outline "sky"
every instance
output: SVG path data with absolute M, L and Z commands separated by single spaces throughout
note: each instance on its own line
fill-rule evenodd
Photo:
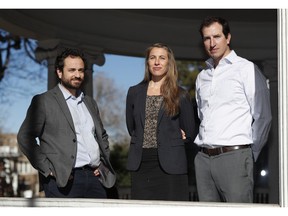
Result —
M 105 56 L 106 60 L 105 64 L 102 66 L 95 66 L 94 69 L 95 73 L 100 72 L 104 72 L 107 77 L 112 78 L 115 82 L 119 88 L 123 89 L 126 92 L 130 86 L 134 85 L 138 83 L 143 79 L 144 75 L 144 58 L 136 57 L 125 56 L 106 54 Z
M 143 79 L 144 73 L 144 58 L 106 54 L 105 56 L 106 60 L 104 66 L 93 66 L 94 74 L 96 73 L 103 72 L 107 77 L 112 79 L 117 86 L 118 89 L 125 92 L 125 98 L 129 87 L 137 84 Z M 0 127 L 4 133 L 17 133 L 24 119 L 32 98 L 35 95 L 31 95 L 27 96 L 23 96 L 22 98 L 17 98 L 17 101 L 10 106 L 9 109 L 5 109 L 5 115 L 7 117 Z M 41 93 L 47 90 L 47 84 L 45 83 L 42 85 L 34 85 L 35 93 Z M 25 85 L 24 83 L 21 84 Z

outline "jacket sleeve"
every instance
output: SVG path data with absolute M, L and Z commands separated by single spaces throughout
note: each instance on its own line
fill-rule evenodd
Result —
M 259 69 L 255 64 L 254 67 L 254 82 L 251 84 L 254 84 L 253 89 L 250 100 L 247 100 L 250 102 L 251 110 L 253 118 L 252 131 L 253 143 L 252 147 L 254 159 L 256 161 L 263 147 L 267 141 L 271 125 L 272 118 L 270 100 L 270 94 L 266 79 L 262 74 Z
M 134 107 L 133 102 L 133 96 L 131 87 L 130 87 L 127 94 L 126 101 L 126 124 L 129 135 L 132 136 L 133 132 L 135 127 L 133 117 L 133 111 Z
M 41 135 L 45 122 L 45 107 L 43 103 L 43 99 L 39 95 L 33 96 L 33 98 L 29 107 L 25 118 L 18 132 L 17 137 L 18 144 L 20 149 L 28 159 L 33 167 L 45 176 L 48 176 L 50 172 L 49 166 L 49 162 L 47 159 L 46 155 L 42 153 L 40 149 L 40 144 L 36 141 Z
M 181 129 L 185 132 L 186 138 L 185 143 L 189 143 L 193 142 L 196 136 L 196 135 L 195 114 L 193 104 L 191 97 L 188 92 L 185 91 L 185 92 L 181 94 L 180 101 L 180 125 Z

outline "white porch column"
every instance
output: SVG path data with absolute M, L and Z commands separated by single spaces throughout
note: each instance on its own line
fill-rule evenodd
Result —
M 288 53 L 288 49 L 287 45 L 288 41 L 287 25 L 288 25 L 288 9 L 278 9 L 278 57 L 279 55 L 278 62 L 279 100 L 279 146 L 280 152 L 279 150 L 280 184 L 280 207 L 288 207 L 288 178 L 287 180 L 288 174 L 288 162 L 287 158 L 288 154 L 288 119 L 288 74 L 287 76 L 288 68 L 287 61 Z

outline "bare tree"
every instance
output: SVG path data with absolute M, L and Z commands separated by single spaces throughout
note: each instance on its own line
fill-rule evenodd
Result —
M 11 34 L 0 29 L 0 99 L 0 129 L 10 115 L 9 111 L 13 105 L 19 101 L 19 100 L 27 98 L 34 95 L 47 89 L 47 67 L 44 61 L 42 65 L 36 61 L 34 55 L 34 51 L 37 45 L 36 41 L 29 39 L 27 39 L 12 35 Z
M 93 91 L 94 99 L 97 101 L 104 126 L 107 130 L 110 137 L 110 141 L 113 143 L 118 143 L 124 141 L 122 140 L 127 140 L 128 133 L 127 133 L 125 121 L 125 103 L 126 97 L 123 90 L 119 89 L 115 84 L 114 80 L 105 76 L 105 72 L 98 72 L 94 75 L 93 82 L 94 89 Z

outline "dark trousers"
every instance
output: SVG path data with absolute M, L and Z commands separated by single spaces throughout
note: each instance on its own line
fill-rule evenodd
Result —
M 65 187 L 59 187 L 56 185 L 56 181 L 54 177 L 50 177 L 46 178 L 45 183 L 44 181 L 43 187 L 45 194 L 46 197 L 69 198 L 107 198 L 106 192 L 104 187 L 102 185 L 99 180 L 99 177 L 95 176 L 94 175 L 93 170 L 75 169 L 72 173 L 70 179 Z
M 168 174 L 161 168 L 158 157 L 158 152 L 156 148 L 151 148 L 145 149 L 144 147 L 143 151 L 141 164 L 140 169 L 134 172 L 131 172 L 131 199 L 142 200 L 157 200 L 180 201 L 189 201 L 189 195 L 188 174 Z

